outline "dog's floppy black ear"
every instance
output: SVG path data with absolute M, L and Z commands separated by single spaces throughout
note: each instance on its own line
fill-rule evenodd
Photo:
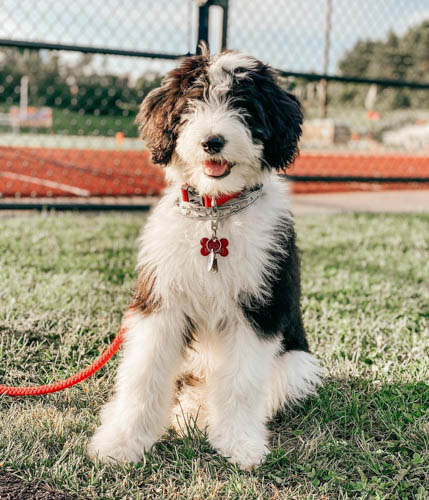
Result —
M 302 132 L 302 128 L 303 116 L 300 103 L 294 95 L 284 90 L 278 85 L 276 73 L 266 65 L 259 74 L 256 81 L 260 91 L 260 98 L 263 103 L 265 118 L 265 127 L 267 128 L 264 140 L 264 158 L 267 164 L 273 168 L 278 169 L 283 169 L 291 165 L 294 161 L 298 154 L 298 142 Z
M 204 71 L 209 57 L 205 54 L 203 55 L 186 58 L 178 67 L 170 72 L 163 81 L 161 87 L 150 92 L 143 101 L 136 119 L 141 137 L 145 142 L 152 154 L 152 161 L 159 164 L 168 165 L 174 152 L 180 127 L 181 115 L 184 111 L 189 98 L 197 98 L 203 95 L 204 91 L 203 79 L 199 78 Z
M 276 169 L 282 169 L 291 165 L 294 161 L 299 153 L 298 142 L 302 132 L 302 127 L 303 117 L 301 107 L 299 102 L 294 95 L 287 92 L 278 87 L 274 93 L 272 102 L 275 109 L 271 118 L 273 126 L 273 133 L 265 148 L 266 161 Z

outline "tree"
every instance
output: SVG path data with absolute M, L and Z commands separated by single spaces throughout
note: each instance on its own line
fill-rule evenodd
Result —
M 425 21 L 419 25 L 412 27 L 401 37 L 390 31 L 385 41 L 358 41 L 352 49 L 343 56 L 338 65 L 341 74 L 351 76 L 394 79 L 427 82 L 429 71 L 429 21 Z M 386 108 L 411 107 L 429 106 L 429 99 L 428 92 L 403 89 L 382 88 L 379 95 L 378 104 Z M 350 102 L 356 104 L 362 104 L 368 88 L 354 86 L 339 94 L 338 99 L 343 102 Z

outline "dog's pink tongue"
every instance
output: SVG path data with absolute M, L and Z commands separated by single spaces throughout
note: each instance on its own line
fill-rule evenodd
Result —
M 228 165 L 226 161 L 220 162 L 222 163 L 211 161 L 205 161 L 204 164 L 204 171 L 207 175 L 214 176 L 220 176 L 224 174 L 226 170 Z

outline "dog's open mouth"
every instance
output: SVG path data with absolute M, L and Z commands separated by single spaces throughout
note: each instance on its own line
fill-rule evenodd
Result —
M 232 165 L 225 160 L 212 159 L 204 161 L 203 166 L 204 173 L 208 176 L 211 177 L 219 178 L 227 176 L 230 172 Z

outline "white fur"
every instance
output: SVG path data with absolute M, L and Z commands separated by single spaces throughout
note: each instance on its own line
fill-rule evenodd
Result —
M 216 58 L 209 69 L 210 86 L 203 101 L 189 103 L 172 160 L 167 170 L 170 186 L 150 216 L 141 239 L 138 265 L 154 278 L 152 292 L 161 309 L 148 315 L 134 310 L 126 318 L 127 333 L 113 398 L 102 410 L 101 423 L 90 443 L 89 454 L 102 460 L 138 461 L 163 433 L 170 422 L 184 431 L 189 419 L 195 420 L 201 428 L 206 428 L 211 445 L 232 462 L 247 470 L 260 464 L 268 451 L 266 420 L 287 402 L 295 402 L 313 393 L 320 380 L 317 362 L 309 353 L 293 351 L 282 354 L 279 335 L 267 340 L 260 337 L 244 316 L 240 303 L 243 297 L 252 296 L 263 302 L 269 297 L 269 279 L 277 267 L 271 252 L 286 252 L 279 243 L 278 227 L 283 227 L 287 238 L 289 229 L 284 223 L 290 216 L 285 183 L 266 169 L 261 169 L 262 145 L 253 141 L 240 110 L 233 109 L 225 95 L 233 82 L 230 72 L 240 67 L 241 78 L 255 65 L 254 59 L 244 55 L 226 54 Z M 221 220 L 217 237 L 229 239 L 229 256 L 218 258 L 219 273 L 207 272 L 207 258 L 201 255 L 200 238 L 211 236 L 210 222 L 185 217 L 176 210 L 175 204 L 182 183 L 188 183 L 204 194 L 230 193 L 263 183 L 263 194 L 255 203 L 239 213 Z M 224 150 L 215 157 L 233 164 L 230 174 L 221 180 L 204 175 L 203 162 L 212 157 L 204 152 L 201 143 L 207 136 L 221 134 L 226 140 Z M 179 401 L 174 403 L 175 381 L 183 373 L 191 373 L 197 381 L 178 395 Z M 185 345 L 184 332 L 190 317 L 195 328 L 194 341 L 190 347 Z
M 247 325 L 242 323 L 236 326 L 233 331 L 227 331 L 224 337 L 216 342 L 217 363 L 212 371 L 208 373 L 206 381 L 207 386 L 208 436 L 211 443 L 222 455 L 228 457 L 232 463 L 237 463 L 246 470 L 258 465 L 264 458 L 268 451 L 268 445 L 266 424 L 266 397 L 273 360 L 279 349 L 278 343 L 274 341 L 268 342 L 258 338 L 253 330 Z
M 310 395 L 316 393 L 316 389 L 321 383 L 321 371 L 317 359 L 309 353 L 304 351 L 289 351 L 276 359 L 272 370 L 267 403 L 268 405 L 268 416 L 271 417 L 286 404 L 296 404 Z
M 231 87 L 233 82 L 232 73 L 234 73 L 236 77 L 242 78 L 246 78 L 246 70 L 251 70 L 255 68 L 257 64 L 257 62 L 254 57 L 246 54 L 234 52 L 228 52 L 220 55 L 214 58 L 214 62 L 209 66 L 208 73 L 212 91 L 222 95 L 228 92 Z M 239 72 L 234 71 L 238 68 L 244 68 Z
M 231 88 L 233 84 L 232 72 L 235 68 L 252 69 L 257 63 L 255 59 L 248 55 L 235 53 L 226 53 L 217 57 L 208 69 L 209 86 L 205 95 L 205 99 L 192 101 L 188 105 L 189 110 L 182 118 L 183 126 L 177 144 L 175 157 L 167 170 L 167 179 L 173 182 L 188 183 L 196 188 L 198 192 L 214 196 L 220 193 L 228 193 L 240 191 L 247 187 L 251 187 L 263 183 L 267 172 L 261 169 L 261 162 L 263 150 L 262 145 L 254 142 L 244 119 L 244 112 L 233 107 L 226 94 Z M 204 174 L 202 166 L 204 161 L 213 158 L 225 160 L 234 165 L 229 176 L 222 179 L 212 179 Z M 208 137 L 221 135 L 227 140 L 221 154 L 214 155 L 208 154 L 201 148 L 202 141 Z M 239 74 L 239 78 L 246 78 L 246 71 L 242 70 Z
M 250 132 L 238 110 L 228 106 L 228 101 L 219 100 L 214 93 L 206 101 L 196 101 L 192 104 L 191 111 L 183 117 L 185 124 L 177 142 L 176 159 L 166 172 L 169 179 L 185 183 L 185 178 L 188 183 L 196 188 L 198 192 L 213 195 L 240 191 L 247 187 L 263 183 L 265 173 L 260 167 L 263 146 L 253 143 Z M 203 161 L 215 157 L 225 160 L 233 164 L 230 175 L 221 179 L 214 179 L 205 175 L 203 169 Z M 227 142 L 220 155 L 211 155 L 206 153 L 201 146 L 201 142 L 206 138 L 215 135 L 222 135 Z
M 144 452 L 149 450 L 166 428 L 173 395 L 173 385 L 180 368 L 181 355 L 183 348 L 183 338 L 179 335 L 171 335 L 171 331 L 180 330 L 180 321 L 184 317 L 174 311 L 166 311 L 161 314 L 153 314 L 147 317 L 136 314 L 128 316 L 125 323 L 127 330 L 126 338 L 116 382 L 116 390 L 114 398 L 103 408 L 101 419 L 102 425 L 98 428 L 91 441 L 88 451 L 91 457 L 97 455 L 104 460 L 137 461 L 141 458 Z
M 200 239 L 211 235 L 210 221 L 202 221 L 182 216 L 174 207 L 179 188 L 175 186 L 169 188 L 149 218 L 142 237 L 138 263 L 156 273 L 155 290 L 169 308 L 179 298 L 186 313 L 191 317 L 197 317 L 200 324 L 216 330 L 216 322 L 226 317 L 235 318 L 237 311 L 236 302 L 242 292 L 260 296 L 263 292 L 266 282 L 265 277 L 270 268 L 267 262 L 269 250 L 275 247 L 277 236 L 272 229 L 282 221 L 290 217 L 286 193 L 287 185 L 274 174 L 267 176 L 262 195 L 258 201 L 242 212 L 221 221 L 217 236 L 229 239 L 230 254 L 226 257 L 218 257 L 220 273 L 207 273 L 206 260 L 200 253 Z
M 163 311 L 146 317 L 134 312 L 127 319 L 127 334 L 113 399 L 105 407 L 101 416 L 102 423 L 92 439 L 89 449 L 90 455 L 106 460 L 136 461 L 147 451 L 165 430 L 169 420 L 185 425 L 183 417 L 199 418 L 198 422 L 201 427 L 207 426 L 210 442 L 221 453 L 245 469 L 259 465 L 267 452 L 266 419 L 288 401 L 293 402 L 313 393 L 319 381 L 316 361 L 310 354 L 297 351 L 278 356 L 280 349 L 278 339 L 269 342 L 259 339 L 244 317 L 237 303 L 240 293 L 251 293 L 263 299 L 266 294 L 265 282 L 271 267 L 267 263 L 267 251 L 274 246 L 272 228 L 283 218 L 289 215 L 285 185 L 274 174 L 266 179 L 263 196 L 251 207 L 221 222 L 219 236 L 230 239 L 230 255 L 225 258 L 219 257 L 219 274 L 207 273 L 206 258 L 200 254 L 200 239 L 210 234 L 210 223 L 181 216 L 174 208 L 178 187 L 172 186 L 151 214 L 142 237 L 138 263 L 155 273 L 155 293 L 163 302 Z M 189 390 L 181 399 L 182 408 L 173 405 L 174 380 L 182 372 L 190 372 L 201 379 L 201 386 Z M 183 330 L 186 314 L 197 323 L 196 344 L 184 351 Z

